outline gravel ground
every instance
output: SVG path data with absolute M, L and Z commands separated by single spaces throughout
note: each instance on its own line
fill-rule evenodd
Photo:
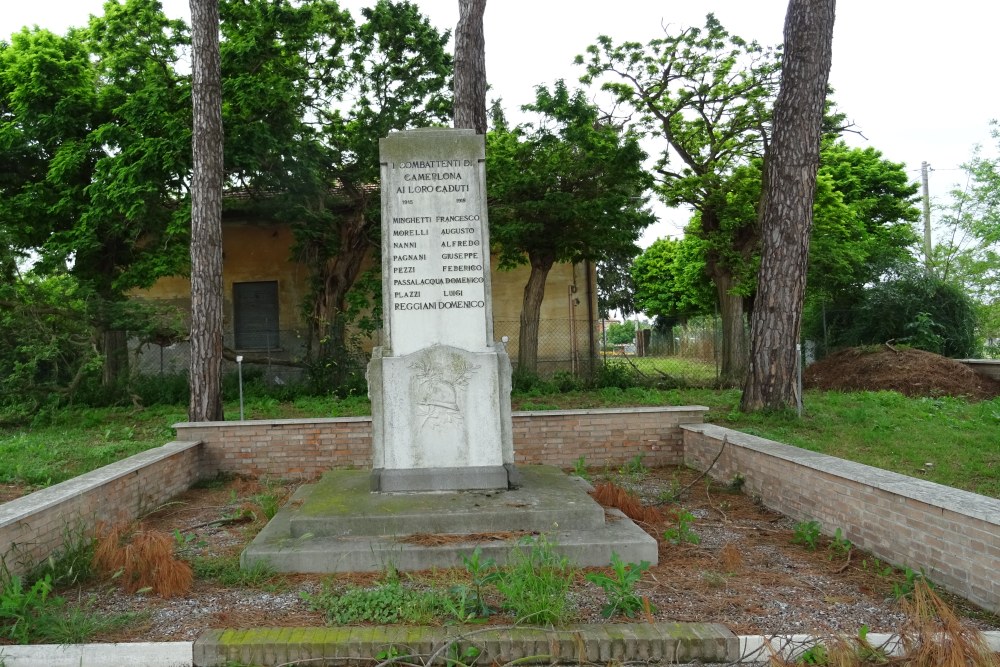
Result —
M 872 556 L 853 550 L 849 555 L 833 550 L 824 538 L 814 552 L 792 543 L 794 523 L 753 503 L 752 498 L 700 480 L 676 503 L 661 505 L 662 519 L 643 526 L 660 541 L 659 564 L 646 571 L 636 589 L 654 606 L 656 620 L 723 623 L 737 634 L 765 634 L 844 632 L 854 635 L 865 625 L 871 632 L 894 632 L 907 618 L 891 590 L 905 579 L 897 570 L 887 574 Z M 194 640 L 205 627 L 323 626 L 323 615 L 310 610 L 301 593 L 318 593 L 324 585 L 372 585 L 382 576 L 351 574 L 324 577 L 305 575 L 271 577 L 254 587 L 221 585 L 217 579 L 197 578 L 190 593 L 165 600 L 149 593 L 126 594 L 108 579 L 60 593 L 71 599 L 89 599 L 96 613 L 143 612 L 146 619 L 130 628 L 101 638 L 108 641 L 165 641 Z M 293 489 L 289 486 L 263 487 L 253 481 L 233 480 L 207 488 L 193 489 L 146 520 L 146 526 L 175 534 L 185 559 L 235 557 L 264 522 L 259 518 L 249 523 L 209 523 L 251 511 L 258 518 L 270 497 L 285 498 Z M 641 472 L 591 471 L 595 482 L 610 480 L 637 495 L 647 506 L 690 483 L 697 474 L 685 469 L 661 469 Z M 571 592 L 576 622 L 600 622 L 605 593 L 578 573 Z M 947 601 L 972 628 L 1000 630 L 1000 620 L 957 598 L 946 596 Z M 464 570 L 402 574 L 403 583 L 416 586 L 448 586 L 468 579 Z M 664 530 L 677 526 L 678 514 L 691 513 L 690 533 L 698 535 L 698 543 L 673 544 L 663 539 Z M 505 625 L 515 619 L 498 613 L 490 621 Z

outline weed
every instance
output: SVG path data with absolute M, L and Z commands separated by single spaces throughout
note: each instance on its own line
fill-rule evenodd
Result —
M 620 474 L 632 476 L 641 476 L 648 472 L 648 468 L 643 463 L 641 454 L 637 454 L 626 462 L 619 470 Z
M 580 456 L 574 463 L 573 474 L 581 478 L 589 481 L 591 478 L 586 466 L 585 456 Z
M 268 492 L 255 495 L 251 498 L 260 507 L 265 519 L 270 520 L 274 518 L 280 508 L 280 499 L 276 494 Z
M 456 641 L 450 645 L 445 654 L 445 663 L 446 667 L 467 667 L 473 665 L 481 653 L 481 649 L 472 645 L 467 645 L 463 650 Z
M 676 472 L 672 476 L 668 489 L 662 489 L 657 492 L 657 503 L 660 504 L 676 503 L 684 489 L 683 485 L 678 478 Z
M 518 548 L 511 550 L 509 565 L 502 570 L 495 584 L 504 599 L 504 606 L 514 614 L 518 621 L 533 624 L 551 624 L 556 625 L 564 623 L 571 617 L 571 605 L 568 594 L 575 572 L 567 558 L 557 555 L 553 544 L 542 536 L 536 539 L 529 538 L 522 540 Z
M 264 589 L 275 588 L 276 570 L 265 561 L 257 561 L 247 568 L 241 568 L 238 556 L 226 556 L 224 557 L 199 557 L 194 559 L 192 566 L 195 577 L 202 579 L 209 579 L 217 581 L 220 585 L 230 587 L 242 587 Z
M 737 471 L 726 486 L 727 491 L 734 493 L 740 493 L 745 485 L 745 477 Z
M 835 556 L 847 556 L 853 547 L 852 543 L 844 537 L 841 529 L 837 528 L 829 546 L 831 553 L 831 559 Z
M 830 660 L 826 647 L 822 644 L 817 644 L 802 652 L 797 661 L 798 664 L 807 665 L 830 665 Z
M 96 633 L 124 626 L 134 620 L 137 615 L 121 614 L 110 615 L 93 613 L 89 609 L 68 605 L 65 599 L 54 594 L 51 575 L 47 575 L 29 585 L 17 575 L 4 576 L 0 593 L 0 631 L 6 639 L 18 644 L 41 643 L 77 643 L 87 640 Z
M 31 581 L 49 577 L 54 587 L 70 586 L 88 580 L 92 575 L 92 563 L 95 541 L 82 528 L 75 530 L 64 530 L 62 548 L 48 557 L 46 561 L 32 571 L 29 577 Z
M 714 571 L 708 570 L 701 573 L 701 577 L 705 584 L 711 588 L 725 588 L 727 581 L 725 575 Z
M 928 589 L 933 590 L 935 585 L 928 579 L 922 569 L 918 572 L 908 567 L 903 568 L 903 581 L 893 583 L 892 595 L 897 600 L 908 599 L 912 597 L 916 588 L 918 582 L 924 583 Z
M 481 557 L 481 548 L 477 546 L 470 556 L 462 556 L 462 561 L 471 578 L 472 596 L 469 600 L 473 607 L 471 611 L 475 617 L 488 617 L 493 611 L 485 602 L 483 587 L 494 583 L 499 579 L 500 575 L 496 568 L 495 562 L 491 559 L 483 561 Z
M 305 592 L 301 594 L 312 610 L 323 612 L 329 622 L 340 624 L 367 622 L 382 624 L 409 623 L 414 624 L 428 624 L 437 616 L 447 612 L 447 595 L 437 591 L 419 591 L 405 587 L 398 581 L 389 581 L 372 588 L 349 587 L 342 590 L 334 590 L 324 585 L 323 591 L 315 595 Z
M 677 525 L 669 528 L 664 533 L 664 539 L 675 545 L 688 544 L 698 545 L 702 539 L 691 527 L 695 518 L 693 514 L 685 510 L 677 513 Z
M 54 609 L 62 608 L 66 601 L 56 596 L 50 597 L 52 589 L 51 577 L 46 576 L 27 587 L 19 576 L 11 576 L 5 583 L 3 592 L 0 596 L 0 622 L 2 622 L 5 636 L 16 643 L 27 644 L 38 629 L 36 624 L 47 616 L 52 615 Z
M 649 569 L 650 565 L 649 561 L 643 561 L 637 565 L 633 563 L 623 564 L 620 558 L 616 552 L 612 552 L 611 567 L 614 572 L 614 576 L 610 576 L 602 572 L 594 572 L 587 574 L 585 578 L 603 589 L 607 597 L 607 602 L 602 608 L 602 615 L 606 618 L 610 618 L 620 612 L 629 619 L 637 616 L 644 607 L 643 599 L 635 592 L 635 586 L 641 579 L 643 572 Z M 646 600 L 645 604 L 653 613 L 656 609 Z
M 374 658 L 380 662 L 391 661 L 402 656 L 403 654 L 396 646 L 390 645 L 389 647 L 375 654 Z
M 892 575 L 893 571 L 892 566 L 884 563 L 877 558 L 873 558 L 870 562 L 866 557 L 862 562 L 862 569 L 866 572 L 871 572 L 882 578 L 887 578 Z
M 820 523 L 814 520 L 802 521 L 796 524 L 791 542 L 794 544 L 801 544 L 811 551 L 815 551 L 817 549 L 821 535 L 821 528 Z

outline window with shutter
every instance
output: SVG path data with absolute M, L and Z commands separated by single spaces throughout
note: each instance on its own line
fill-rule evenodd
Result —
M 279 348 L 278 292 L 278 281 L 259 281 L 257 282 L 234 283 L 233 288 L 235 348 L 239 349 L 254 350 Z

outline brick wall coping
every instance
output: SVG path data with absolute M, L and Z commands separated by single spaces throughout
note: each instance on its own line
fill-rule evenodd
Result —
M 573 415 L 629 414 L 644 413 L 690 412 L 695 411 L 707 412 L 709 408 L 705 406 L 690 405 L 688 406 L 663 406 L 641 407 L 605 408 L 554 410 L 515 411 L 511 415 L 516 418 L 520 416 L 543 417 L 547 415 L 556 415 L 560 416 Z
M 825 473 L 844 478 L 903 497 L 910 498 L 939 508 L 979 519 L 988 523 L 1000 526 L 1000 500 L 928 481 L 811 451 L 712 424 L 681 424 L 682 429 L 703 434 L 721 441 L 724 436 L 733 444 Z
M 553 410 L 516 411 L 512 413 L 512 417 L 554 415 L 552 416 L 651 413 L 709 411 L 709 407 L 693 405 L 691 406 L 665 406 Z M 271 426 L 282 425 L 301 425 L 339 423 L 360 423 L 372 421 L 372 416 L 349 417 L 279 419 L 210 421 L 206 422 L 182 422 L 174 424 L 172 428 L 192 428 L 233 426 L 245 424 L 250 424 Z
M 292 425 L 296 426 L 303 425 L 338 423 L 358 423 L 371 422 L 371 416 L 358 416 L 356 417 L 299 418 L 289 419 L 233 420 L 197 422 L 180 422 L 172 425 L 173 429 L 184 428 L 225 427 L 249 425 L 264 425 L 268 426 L 285 425 Z
M 10 525 L 15 522 L 24 520 L 34 514 L 56 506 L 73 498 L 106 485 L 115 480 L 126 476 L 189 449 L 199 447 L 201 443 L 197 441 L 173 441 L 159 447 L 142 452 L 65 481 L 4 503 L 0 505 L 0 526 Z

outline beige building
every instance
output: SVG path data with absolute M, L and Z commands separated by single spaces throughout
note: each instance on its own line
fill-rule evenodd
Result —
M 243 355 L 254 360 L 267 359 L 275 365 L 269 373 L 279 377 L 300 372 L 293 366 L 283 366 L 282 362 L 303 360 L 308 336 L 304 305 L 309 296 L 309 268 L 293 259 L 294 234 L 286 223 L 228 220 L 223 221 L 224 333 L 228 356 Z M 596 277 L 592 263 L 556 264 L 549 273 L 542 307 L 539 340 L 539 371 L 542 375 L 559 370 L 587 373 L 599 346 L 597 335 Z M 521 303 L 530 268 L 523 266 L 510 271 L 492 270 L 494 333 L 498 341 L 507 336 L 509 356 L 516 364 Z M 181 342 L 164 348 L 154 344 L 133 345 L 138 368 L 143 372 L 176 372 L 187 368 L 186 343 Z M 182 314 L 190 311 L 190 283 L 187 277 L 160 278 L 150 289 L 135 292 L 133 296 L 173 306 Z M 362 351 L 368 353 L 376 342 L 371 338 L 362 338 Z

